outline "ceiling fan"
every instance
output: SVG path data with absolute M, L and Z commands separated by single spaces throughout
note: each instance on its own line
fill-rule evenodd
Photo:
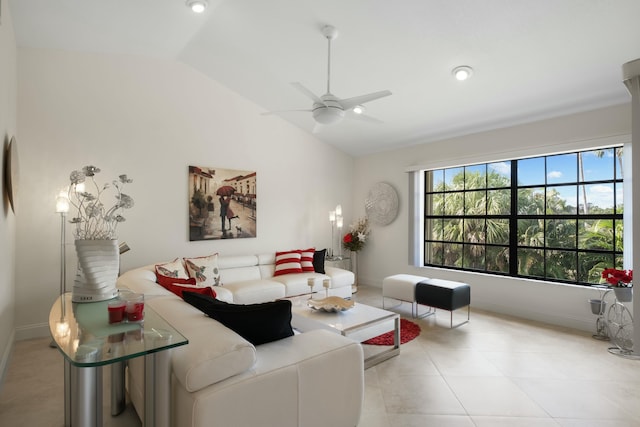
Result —
M 263 113 L 268 114 L 297 111 L 298 112 L 312 112 L 312 116 L 318 125 L 329 125 L 339 123 L 345 117 L 347 112 L 356 110 L 356 112 L 348 117 L 370 122 L 381 123 L 381 121 L 372 117 L 361 114 L 363 110 L 362 104 L 393 94 L 388 90 L 381 91 L 349 98 L 341 99 L 332 94 L 330 90 L 331 54 L 331 43 L 338 35 L 338 31 L 334 26 L 327 25 L 322 28 L 323 35 L 327 38 L 328 42 L 327 81 L 327 91 L 323 96 L 318 96 L 299 82 L 290 83 L 298 90 L 314 101 L 311 109 L 274 111 Z

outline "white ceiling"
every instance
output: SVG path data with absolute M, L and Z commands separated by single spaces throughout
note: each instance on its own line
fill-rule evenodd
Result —
M 210 6 L 201 16 L 190 11 L 182 0 L 9 0 L 18 46 L 143 55 L 178 60 L 197 69 L 268 110 L 309 109 L 312 102 L 289 84 L 298 81 L 319 95 L 325 93 L 327 43 L 320 29 L 330 23 L 341 32 L 332 45 L 332 92 L 341 99 L 387 89 L 394 94 L 367 104 L 367 114 L 384 121 L 383 125 L 351 120 L 325 127 L 315 136 L 355 156 L 550 117 L 628 102 L 630 97 L 621 81 L 621 64 L 640 57 L 640 0 L 631 0 L 309 0 L 209 0 Z M 281 113 L 281 117 L 310 132 L 314 124 L 310 113 Z M 474 67 L 474 77 L 461 83 L 451 77 L 451 70 L 460 64 Z M 266 115 L 265 121 L 279 118 Z

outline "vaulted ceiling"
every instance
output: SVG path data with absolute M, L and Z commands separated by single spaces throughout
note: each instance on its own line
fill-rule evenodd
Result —
M 621 64 L 640 57 L 640 0 L 452 0 L 209 0 L 209 7 L 201 14 L 194 14 L 182 0 L 8 0 L 19 47 L 50 48 L 85 52 L 120 53 L 174 59 L 195 68 L 267 110 L 310 109 L 313 102 L 289 83 L 298 81 L 320 96 L 327 91 L 327 42 L 320 29 L 330 23 L 340 31 L 332 45 L 331 90 L 340 99 L 387 89 L 394 94 L 366 104 L 366 114 L 384 122 L 376 123 L 347 119 L 335 125 L 322 127 L 315 133 L 316 137 L 355 156 L 525 122 L 629 102 L 630 97 L 621 81 Z M 263 116 L 263 120 L 278 120 L 278 116 L 312 133 L 315 126 L 310 112 L 290 112 Z M 463 64 L 473 67 L 474 73 L 468 81 L 460 82 L 452 78 L 452 68 Z

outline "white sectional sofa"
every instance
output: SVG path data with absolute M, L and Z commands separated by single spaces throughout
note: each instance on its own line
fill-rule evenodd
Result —
M 364 372 L 362 348 L 359 343 L 328 331 L 316 330 L 255 346 L 222 324 L 208 317 L 156 283 L 154 269 L 153 265 L 127 271 L 118 280 L 118 285 L 144 294 L 146 303 L 169 322 L 189 340 L 189 344 L 171 350 L 171 425 L 176 427 L 257 426 L 291 427 L 356 426 L 360 416 L 364 392 Z M 259 303 L 308 292 L 307 277 L 316 277 L 315 291 L 323 291 L 322 279 L 331 278 L 330 295 L 350 296 L 353 273 L 335 268 L 326 268 L 326 275 L 311 272 L 273 277 L 274 255 L 219 257 L 222 286 L 214 287 L 219 299 L 238 304 Z M 139 358 L 129 360 L 128 390 L 132 401 L 141 419 L 144 413 L 143 360 Z

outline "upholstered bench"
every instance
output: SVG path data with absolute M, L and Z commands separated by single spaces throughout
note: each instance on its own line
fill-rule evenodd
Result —
M 453 327 L 453 310 L 467 306 L 467 320 L 456 325 L 456 327 L 468 322 L 470 317 L 470 286 L 464 283 L 439 279 L 426 279 L 416 284 L 415 289 L 415 298 L 416 304 L 418 304 L 450 311 L 450 327 Z
M 383 308 L 385 308 L 385 298 L 389 298 L 401 301 L 400 303 L 391 308 L 397 307 L 403 303 L 401 302 L 409 302 L 412 306 L 412 317 L 418 317 L 418 308 L 416 304 L 415 293 L 415 286 L 419 283 L 428 279 L 426 277 L 406 274 L 396 274 L 383 279 L 382 288 L 383 304 Z

